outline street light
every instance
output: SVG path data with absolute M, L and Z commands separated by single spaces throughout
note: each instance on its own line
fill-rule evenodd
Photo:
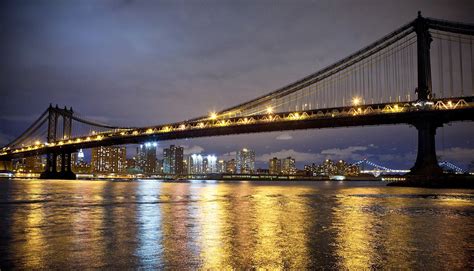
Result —
M 215 112 L 211 112 L 210 115 L 210 119 L 215 120 L 217 118 L 217 114 Z
M 266 110 L 268 114 L 272 114 L 273 112 L 273 108 L 270 106 L 268 106 Z

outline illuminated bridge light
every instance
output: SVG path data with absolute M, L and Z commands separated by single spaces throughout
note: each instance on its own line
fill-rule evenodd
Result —
M 140 133 L 136 130 L 135 129 L 132 133 L 132 135 L 137 135 Z
M 210 118 L 212 120 L 218 119 L 217 118 L 217 113 L 215 112 L 211 112 L 210 115 L 209 119 Z
M 96 137 L 96 140 L 102 140 L 103 138 L 103 136 L 99 135 Z
M 356 106 L 360 105 L 362 100 L 361 99 L 360 97 L 354 97 L 352 100 L 352 105 Z
M 179 129 L 184 130 L 186 129 L 186 125 L 185 124 L 181 124 L 179 127 Z
M 197 127 L 202 128 L 205 126 L 204 123 L 200 122 L 202 123 L 198 123 Z
M 155 131 L 151 128 L 150 128 L 146 130 L 146 134 L 151 134 Z
M 41 143 L 38 139 L 36 142 L 35 140 L 35 145 L 40 145 Z
M 272 114 L 273 112 L 273 108 L 270 106 L 268 106 L 266 110 L 268 114 Z

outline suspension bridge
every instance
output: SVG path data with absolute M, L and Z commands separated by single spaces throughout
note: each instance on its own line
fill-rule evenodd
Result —
M 383 166 L 373 162 L 367 159 L 363 159 L 354 163 L 356 165 L 360 168 L 361 173 L 366 173 L 371 174 L 377 177 L 384 174 L 403 174 L 410 173 L 410 170 L 402 169 L 394 169 Z M 458 166 L 448 161 L 442 161 L 437 164 L 444 170 L 442 171 L 447 171 L 452 172 L 456 174 L 463 174 L 467 172 Z
M 416 161 L 409 173 L 417 175 L 433 175 L 443 173 L 436 158 L 435 143 L 436 129 L 449 122 L 474 120 L 474 60 L 473 43 L 474 25 L 423 17 L 419 13 L 417 18 L 353 54 L 321 70 L 288 85 L 257 98 L 223 110 L 180 122 L 142 127 L 125 127 L 109 125 L 89 120 L 70 109 L 50 105 L 31 126 L 17 138 L 0 149 L 0 160 L 5 161 L 30 156 L 47 155 L 47 163 L 42 178 L 75 178 L 71 168 L 71 154 L 82 148 L 141 143 L 151 140 L 161 141 L 166 140 L 273 131 L 397 124 L 413 125 L 418 131 L 418 151 Z M 60 170 L 56 165 L 60 156 Z

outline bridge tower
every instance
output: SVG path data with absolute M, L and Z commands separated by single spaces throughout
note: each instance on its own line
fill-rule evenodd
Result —
M 432 176 L 442 174 L 442 170 L 439 165 L 437 160 L 436 153 L 435 136 L 437 128 L 442 126 L 442 124 L 433 119 L 420 118 L 413 121 L 413 124 L 418 131 L 418 148 L 416 161 L 414 167 L 411 168 L 410 174 L 417 175 Z M 418 95 L 418 101 L 423 103 L 432 99 L 432 85 L 431 74 L 430 51 L 430 46 L 432 39 L 429 30 L 429 25 L 426 19 L 421 16 L 421 12 L 419 10 L 418 16 L 414 22 L 414 27 L 417 38 L 417 65 L 418 83 L 416 91 Z
M 71 151 L 63 151 L 59 153 L 56 152 L 47 154 L 45 171 L 40 175 L 40 178 L 45 179 L 73 179 L 77 178 L 71 169 Z M 59 117 L 62 117 L 63 123 L 62 139 L 67 139 L 71 137 L 72 127 L 72 119 L 73 111 L 71 107 L 69 110 L 67 108 L 61 109 L 58 106 L 54 107 L 50 104 L 48 111 L 48 125 L 47 142 L 52 143 L 58 139 L 58 125 Z M 61 166 L 59 173 L 57 169 L 58 155 L 61 155 Z

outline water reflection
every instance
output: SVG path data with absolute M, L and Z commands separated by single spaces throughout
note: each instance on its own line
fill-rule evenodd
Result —
M 140 266 L 146 268 L 151 268 L 159 266 L 161 267 L 163 247 L 161 245 L 163 238 L 161 226 L 162 218 L 159 206 L 156 205 L 159 203 L 159 195 L 161 191 L 161 183 L 155 182 L 145 181 L 137 186 L 136 194 L 138 195 L 138 202 L 141 202 L 138 205 L 137 219 L 138 223 L 138 235 L 139 243 L 136 253 L 140 260 Z
M 0 268 L 32 269 L 85 268 L 117 269 L 121 268 L 170 269 L 184 270 L 195 269 L 313 269 L 323 267 L 330 269 L 468 269 L 473 268 L 474 196 L 472 191 L 435 190 L 380 187 L 372 184 L 330 183 L 223 183 L 216 182 L 168 183 L 154 181 L 128 182 L 84 181 L 17 181 L 0 181 L 0 211 L 3 217 L 0 226 Z

